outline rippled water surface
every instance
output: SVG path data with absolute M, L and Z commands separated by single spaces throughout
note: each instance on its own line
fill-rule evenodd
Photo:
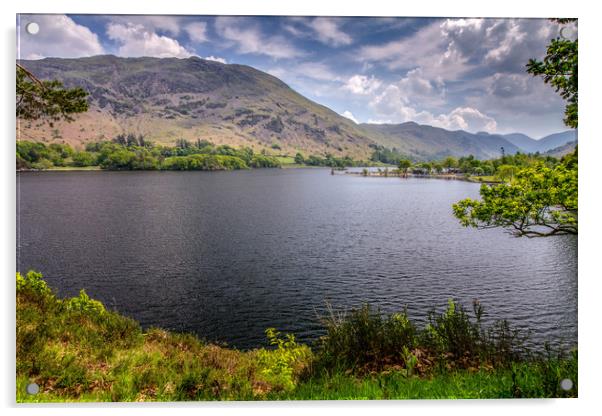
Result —
M 39 269 L 61 295 L 76 295 L 81 287 L 110 307 L 140 321 L 143 325 L 193 332 L 209 340 L 224 341 L 243 349 L 265 344 L 264 330 L 269 326 L 293 332 L 306 342 L 320 334 L 316 315 L 327 302 L 346 309 L 369 301 L 388 313 L 407 307 L 411 317 L 423 317 L 432 307 L 443 308 L 451 297 L 469 305 L 475 297 L 485 305 L 488 318 L 507 318 L 517 325 L 531 329 L 533 341 L 560 340 L 575 345 L 577 334 L 577 238 L 516 239 L 499 230 L 466 230 L 452 217 L 451 204 L 465 197 L 477 197 L 479 186 L 469 182 L 428 179 L 368 178 L 342 174 L 332 175 L 325 169 L 266 169 L 232 172 L 48 172 L 18 174 L 19 198 L 18 270 Z

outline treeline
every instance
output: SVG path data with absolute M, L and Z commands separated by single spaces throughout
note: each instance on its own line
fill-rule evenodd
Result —
M 519 168 L 530 166 L 538 162 L 543 162 L 549 167 L 555 166 L 559 163 L 559 159 L 548 155 L 544 156 L 539 153 L 526 154 L 519 152 L 513 155 L 505 155 L 497 159 L 481 160 L 476 158 L 472 155 L 457 158 L 450 156 L 438 160 L 428 161 L 417 161 L 413 160 L 399 151 L 395 148 L 391 149 L 378 145 L 371 145 L 374 150 L 371 156 L 371 161 L 387 164 L 396 165 L 403 171 L 407 172 L 422 173 L 458 173 L 477 176 L 491 176 L 495 175 L 504 178 L 511 177 L 516 171 Z
M 359 166 L 365 166 L 366 162 L 359 160 L 355 160 L 348 156 L 340 157 L 336 157 L 330 154 L 327 154 L 323 157 L 312 155 L 305 157 L 300 153 L 297 153 L 295 157 L 295 162 L 296 164 L 312 166 L 319 166 L 337 168 L 341 168 Z
M 225 170 L 255 168 L 273 168 L 282 166 L 276 157 L 256 153 L 249 147 L 237 148 L 226 145 L 218 146 L 206 140 L 199 140 L 192 142 L 182 139 L 178 140 L 175 146 L 157 145 L 141 136 L 130 135 L 119 135 L 111 141 L 104 141 L 86 144 L 85 150 L 77 151 L 67 144 L 46 144 L 37 142 L 21 141 L 17 142 L 16 159 L 17 170 L 34 169 L 49 169 L 55 167 L 80 167 L 97 166 L 103 169 L 114 170 Z

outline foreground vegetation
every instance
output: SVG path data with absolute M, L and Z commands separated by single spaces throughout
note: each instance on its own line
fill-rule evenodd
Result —
M 577 397 L 577 353 L 565 354 L 558 352 L 532 353 L 524 345 L 524 336 L 502 321 L 488 327 L 482 325 L 483 308 L 475 302 L 472 315 L 451 300 L 446 312 L 430 314 L 426 327 L 418 328 L 404 312 L 386 316 L 366 305 L 346 315 L 332 311 L 324 320 L 326 334 L 311 347 L 298 343 L 293 335 L 282 335 L 272 328 L 265 331 L 271 347 L 242 351 L 202 342 L 192 335 L 174 333 L 158 329 L 143 331 L 135 321 L 108 310 L 99 302 L 89 298 L 83 290 L 74 298 L 58 299 L 38 273 L 31 271 L 25 275 L 17 274 L 17 402 L 226 400 L 460 398 L 548 397 Z M 33 395 L 26 394 L 26 386 L 33 381 L 40 386 L 40 393 Z M 571 379 L 575 386 L 567 391 L 561 389 L 560 382 L 566 378 Z

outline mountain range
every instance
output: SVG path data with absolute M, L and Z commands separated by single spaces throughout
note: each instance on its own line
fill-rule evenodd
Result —
M 59 80 L 67 87 L 82 86 L 89 94 L 89 111 L 77 116 L 72 123 L 59 122 L 50 127 L 49 123 L 24 121 L 20 124 L 19 139 L 68 143 L 79 147 L 87 142 L 111 139 L 119 133 L 141 134 L 157 143 L 173 143 L 178 139 L 205 139 L 218 144 L 244 146 L 292 155 L 296 153 L 322 155 L 328 153 L 366 159 L 377 145 L 393 148 L 413 159 L 424 160 L 472 154 L 480 159 L 499 157 L 503 146 L 505 153 L 547 151 L 577 140 L 575 131 L 567 131 L 536 140 L 519 133 L 504 135 L 455 131 L 410 122 L 399 124 L 359 124 L 299 94 L 278 78 L 249 66 L 216 62 L 195 57 L 183 59 L 173 58 L 122 58 L 110 55 L 72 59 L 48 58 L 38 60 L 23 60 L 18 62 L 40 79 Z

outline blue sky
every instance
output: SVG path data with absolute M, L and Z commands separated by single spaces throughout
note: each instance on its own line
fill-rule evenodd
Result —
M 562 122 L 564 104 L 551 87 L 525 73 L 525 65 L 530 57 L 541 58 L 550 39 L 558 35 L 558 26 L 545 19 L 477 19 L 415 18 L 260 17 L 93 15 L 22 15 L 19 29 L 20 57 L 24 59 L 40 59 L 46 57 L 77 57 L 107 54 L 122 56 L 190 57 L 194 55 L 223 62 L 250 65 L 278 77 L 302 94 L 358 122 L 391 123 L 410 121 L 451 129 L 497 133 L 523 132 L 535 138 L 566 129 Z M 40 33 L 28 35 L 23 28 L 32 20 L 40 25 Z

